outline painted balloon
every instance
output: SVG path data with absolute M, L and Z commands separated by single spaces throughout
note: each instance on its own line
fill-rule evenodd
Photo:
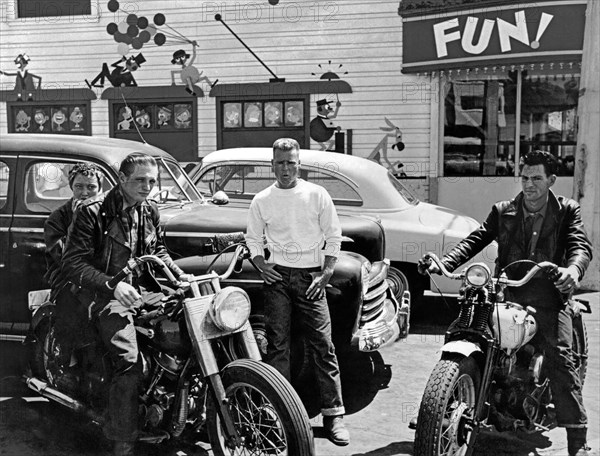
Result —
M 139 31 L 138 27 L 135 25 L 129 25 L 129 26 L 127 30 L 127 35 L 133 38 L 134 37 L 135 37 L 138 35 Z
M 138 37 L 139 39 L 142 43 L 146 43 L 150 40 L 151 36 L 149 32 L 146 30 L 144 30 L 140 32 Z
M 141 49 L 143 47 L 143 43 L 139 37 L 135 37 L 137 38 L 133 38 L 132 43 L 132 47 L 137 50 Z
M 110 0 L 107 5 L 110 12 L 116 12 L 119 8 L 119 2 L 116 0 Z
M 162 46 L 166 41 L 166 39 L 165 35 L 161 33 L 157 33 L 154 37 L 154 41 L 158 46 Z
M 137 15 L 133 14 L 129 14 L 126 19 L 127 24 L 132 25 L 137 25 L 138 18 Z
M 123 55 L 123 56 L 129 53 L 129 47 L 128 45 L 124 43 L 120 43 L 117 47 L 117 51 L 119 55 Z
M 149 26 L 148 25 L 149 23 L 147 18 L 145 17 L 139 17 L 137 21 L 137 25 L 140 29 L 144 29 Z
M 122 22 L 118 24 L 118 31 L 123 34 L 126 34 L 129 26 L 126 22 Z
M 160 26 L 164 24 L 166 20 L 165 17 L 165 15 L 161 13 L 157 13 L 154 17 L 154 19 L 153 20 L 156 25 Z
M 146 30 L 150 33 L 151 36 L 154 36 L 157 32 L 157 27 L 153 24 L 149 24 Z
M 109 23 L 107 26 L 107 32 L 109 35 L 113 35 L 118 31 L 118 27 L 116 23 Z

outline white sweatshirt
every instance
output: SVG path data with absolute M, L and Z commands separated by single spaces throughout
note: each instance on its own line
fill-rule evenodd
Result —
M 341 228 L 334 204 L 328 192 L 321 186 L 299 179 L 296 186 L 289 189 L 281 189 L 274 184 L 256 195 L 251 204 L 248 217 L 246 240 L 252 256 L 264 255 L 263 233 L 266 237 L 267 247 L 271 254 L 268 262 L 284 266 L 300 268 L 322 267 L 325 256 L 338 257 L 341 244 Z

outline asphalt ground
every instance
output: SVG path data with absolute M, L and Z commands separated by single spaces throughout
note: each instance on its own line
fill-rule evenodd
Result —
M 315 433 L 316 456 L 391 456 L 412 455 L 414 432 L 408 426 L 410 419 L 416 416 L 424 386 L 433 367 L 439 358 L 439 349 L 443 342 L 443 333 L 452 317 L 453 310 L 440 300 L 431 299 L 424 304 L 407 340 L 398 342 L 376 354 L 362 357 L 357 364 L 343 367 L 345 400 L 348 413 L 344 420 L 351 433 L 351 443 L 345 447 L 337 447 L 324 438 L 319 416 L 310 419 Z M 64 408 L 37 396 L 25 387 L 20 377 L 26 358 L 20 344 L 1 342 L 0 347 L 0 456 L 109 456 L 110 449 L 99 428 Z M 564 429 L 556 428 L 543 433 L 527 434 L 516 432 L 495 433 L 483 432 L 476 443 L 475 456 L 501 456 L 506 455 L 529 456 L 566 456 L 566 434 Z M 584 389 L 584 398 L 589 418 L 588 443 L 592 448 L 591 455 L 600 456 L 600 293 L 588 293 L 577 296 L 589 301 L 594 313 L 585 316 L 590 349 L 587 380 Z M 209 444 L 179 445 L 175 446 L 165 445 L 147 445 L 140 448 L 147 456 L 212 456 Z

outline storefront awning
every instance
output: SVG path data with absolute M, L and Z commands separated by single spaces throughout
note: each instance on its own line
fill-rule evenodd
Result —
M 581 60 L 585 20 L 586 0 L 574 0 L 512 3 L 502 2 L 458 2 L 449 7 L 442 7 L 437 0 L 410 0 L 404 8 L 402 1 L 399 13 L 403 18 L 403 73 L 412 73 L 476 67 L 523 65 L 541 62 L 576 61 Z
M 333 94 L 352 93 L 352 88 L 347 82 L 339 79 L 333 79 L 331 80 L 299 81 L 291 82 L 255 83 L 223 84 L 218 84 L 211 90 L 209 95 L 212 97 L 229 97 L 237 99 L 258 98 L 262 97 L 269 98 L 280 96 L 290 96 L 312 94 L 325 96 Z

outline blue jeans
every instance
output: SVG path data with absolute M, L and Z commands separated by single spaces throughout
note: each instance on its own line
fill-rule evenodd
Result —
M 326 297 L 310 301 L 306 296 L 306 292 L 313 279 L 310 272 L 318 272 L 320 268 L 308 269 L 292 268 L 276 265 L 275 270 L 281 274 L 284 279 L 271 285 L 264 284 L 266 327 L 268 344 L 266 361 L 275 368 L 290 381 L 290 343 L 292 309 L 296 309 L 307 344 L 315 363 L 315 370 L 321 401 L 321 412 L 323 416 L 343 415 L 345 411 L 342 399 L 339 367 L 331 335 L 331 322 Z
M 507 298 L 524 306 L 531 306 L 537 310 L 535 317 L 538 327 L 537 332 L 532 343 L 545 352 L 543 372 L 550 380 L 550 387 L 555 408 L 558 426 L 569 428 L 582 428 L 587 426 L 587 415 L 583 404 L 582 389 L 579 375 L 575 368 L 572 349 L 573 337 L 572 310 L 562 302 L 562 298 L 552 283 L 543 279 L 535 279 L 524 287 L 512 289 L 507 293 Z

